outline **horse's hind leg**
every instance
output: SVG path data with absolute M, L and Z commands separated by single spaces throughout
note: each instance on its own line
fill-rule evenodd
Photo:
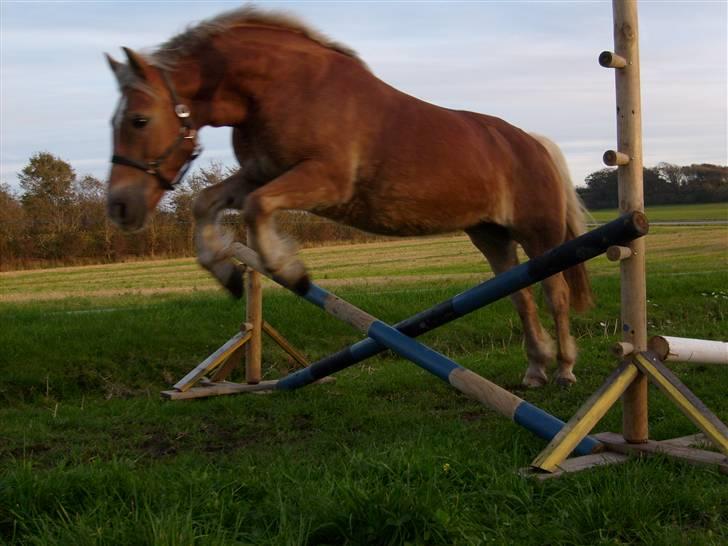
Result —
M 518 313 L 523 325 L 526 350 L 529 365 L 523 379 L 523 384 L 530 387 L 539 387 L 545 384 L 548 379 L 546 369 L 547 364 L 553 359 L 553 342 L 540 323 L 534 299 L 530 288 L 526 288 L 511 295 L 511 299 Z M 490 224 L 483 224 L 466 231 L 472 242 L 484 255 L 497 275 L 502 273 L 518 264 L 515 241 L 511 239 L 507 231 L 502 227 Z

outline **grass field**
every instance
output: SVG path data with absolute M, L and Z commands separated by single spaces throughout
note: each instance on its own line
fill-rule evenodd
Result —
M 158 394 L 233 334 L 243 318 L 242 305 L 226 297 L 191 260 L 164 261 L 0 274 L 0 543 L 58 545 L 115 544 L 185 545 L 194 544 L 462 544 L 611 544 L 720 545 L 728 543 L 728 480 L 714 471 L 656 458 L 540 483 L 523 480 L 513 471 L 531 461 L 545 443 L 389 353 L 340 373 L 336 383 L 293 392 L 172 403 L 159 401 Z M 568 418 L 616 365 L 607 349 L 618 338 L 618 267 L 599 257 L 590 264 L 599 306 L 572 321 L 580 349 L 576 386 L 566 392 L 552 385 L 530 392 L 518 386 L 524 367 L 519 323 L 508 301 L 500 302 L 422 338 L 431 346 L 560 417 Z M 445 299 L 490 274 L 464 238 L 455 236 L 305 250 L 304 257 L 316 279 L 370 312 L 392 322 Z M 719 339 L 728 333 L 728 235 L 725 227 L 655 227 L 648 239 L 648 306 L 651 332 Z M 281 290 L 270 288 L 265 295 L 265 317 L 313 360 L 360 339 L 356 333 Z M 728 420 L 728 369 L 677 365 L 675 371 L 723 421 Z M 651 436 L 658 440 L 693 433 L 694 427 L 656 391 L 651 395 Z M 265 345 L 265 377 L 279 377 L 293 365 L 280 351 Z M 621 414 L 615 407 L 597 429 L 619 430 Z

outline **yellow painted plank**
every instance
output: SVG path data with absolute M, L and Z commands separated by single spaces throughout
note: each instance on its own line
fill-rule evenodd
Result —
M 604 383 L 579 409 L 531 464 L 532 467 L 549 472 L 556 471 L 582 439 L 587 435 L 624 392 L 639 374 L 637 367 L 630 362 L 626 361 L 610 375 Z
M 721 422 L 676 376 L 655 357 L 649 353 L 640 353 L 634 356 L 636 363 L 655 385 L 667 395 L 681 410 L 724 454 L 728 455 L 728 437 L 726 425 Z

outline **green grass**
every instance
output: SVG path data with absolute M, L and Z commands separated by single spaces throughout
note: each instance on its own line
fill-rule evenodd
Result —
M 386 354 L 339 373 L 336 383 L 289 393 L 227 397 L 191 402 L 162 402 L 157 394 L 231 336 L 243 319 L 243 307 L 209 286 L 185 293 L 154 292 L 155 282 L 185 287 L 195 272 L 190 262 L 177 261 L 13 274 L 1 277 L 3 294 L 15 294 L 0 305 L 0 544 L 175 544 L 429 544 L 613 544 L 718 545 L 728 543 L 728 480 L 714 471 L 658 458 L 605 468 L 540 484 L 520 478 L 514 470 L 528 464 L 545 443 L 407 362 Z M 423 337 L 424 342 L 563 419 L 570 416 L 616 365 L 608 347 L 617 339 L 618 285 L 615 265 L 599 258 L 592 266 L 599 307 L 572 320 L 579 345 L 578 383 L 566 392 L 551 385 L 531 392 L 518 386 L 524 367 L 518 320 L 505 300 Z M 458 292 L 488 273 L 459 237 L 308 250 L 305 257 L 318 279 L 338 285 L 335 292 L 392 323 Z M 722 228 L 655 228 L 649 239 L 648 276 L 650 332 L 719 339 L 728 331 L 728 273 Z M 355 332 L 285 292 L 271 289 L 265 293 L 265 317 L 314 360 L 360 338 Z M 676 372 L 724 422 L 728 417 L 728 374 L 715 366 L 674 366 Z M 651 437 L 662 439 L 693 433 L 695 428 L 659 392 L 650 392 Z M 284 353 L 265 344 L 265 377 L 279 377 L 293 366 Z M 598 430 L 619 430 L 621 416 L 618 406 L 599 424 Z M 448 253 L 449 257 L 429 272 L 424 265 Z
M 686 205 L 667 205 L 647 206 L 646 213 L 650 221 L 655 222 L 684 221 L 728 221 L 728 203 L 725 202 L 721 203 L 696 204 Z M 618 214 L 617 209 L 606 209 L 593 211 L 592 214 L 597 221 L 602 222 L 615 218 Z

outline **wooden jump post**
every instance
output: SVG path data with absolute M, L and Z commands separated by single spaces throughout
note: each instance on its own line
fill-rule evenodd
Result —
M 615 354 L 625 359 L 597 392 L 592 395 L 531 465 L 533 469 L 553 475 L 625 460 L 627 454 L 661 453 L 697 464 L 712 464 L 728 474 L 728 428 L 689 391 L 653 352 L 648 352 L 646 306 L 645 239 L 636 239 L 625 245 L 615 245 L 607 251 L 608 258 L 621 264 L 621 303 L 622 341 L 615 346 Z M 598 58 L 601 66 L 615 69 L 618 149 L 604 153 L 604 163 L 617 167 L 620 213 L 644 212 L 638 24 L 636 0 L 613 0 L 615 52 L 602 52 Z M 648 379 L 668 396 L 720 451 L 720 453 L 690 448 L 690 441 L 683 438 L 659 442 L 648 440 Z M 623 405 L 623 435 L 607 433 L 594 436 L 608 448 L 609 458 L 602 454 L 566 460 L 573 447 L 585 436 L 621 396 Z M 711 356 L 721 349 L 712 345 Z M 710 342 L 701 342 L 702 349 Z
M 308 365 L 306 357 L 286 340 L 279 332 L 263 319 L 261 273 L 243 266 L 245 270 L 246 320 L 241 326 L 241 330 L 176 383 L 171 390 L 161 391 L 162 397 L 171 400 L 209 397 L 247 392 L 270 390 L 270 382 L 262 380 L 262 338 L 264 333 L 288 354 L 298 366 L 303 367 Z M 227 380 L 234 369 L 240 365 L 244 353 L 245 383 L 234 383 Z

